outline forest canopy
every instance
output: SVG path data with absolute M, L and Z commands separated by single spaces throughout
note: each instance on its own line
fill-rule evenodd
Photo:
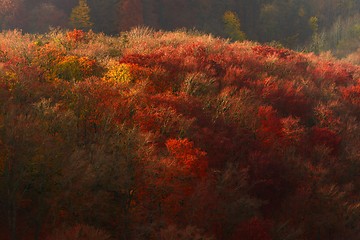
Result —
M 163 240 L 359 240 L 360 229 L 360 0 L 57 0 L 0 0 L 0 240 Z
M 258 44 L 250 41 L 234 42 L 195 32 L 177 31 L 154 31 L 148 28 L 136 28 L 117 37 L 79 30 L 67 31 L 55 30 L 46 34 L 23 34 L 18 31 L 6 31 L 0 34 L 0 238 L 13 240 L 42 239 L 86 239 L 90 240 L 129 239 L 176 239 L 313 240 L 358 239 L 360 222 L 360 138 L 360 67 L 333 58 L 328 54 L 299 53 L 288 49 Z

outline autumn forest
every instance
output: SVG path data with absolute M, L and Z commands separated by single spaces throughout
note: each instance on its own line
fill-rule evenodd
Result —
M 110 0 L 106 1 L 86 0 L 0 0 L 0 239 L 11 240 L 287 240 L 359 240 L 360 230 L 360 2 L 356 0 L 252 0 L 197 0 Z

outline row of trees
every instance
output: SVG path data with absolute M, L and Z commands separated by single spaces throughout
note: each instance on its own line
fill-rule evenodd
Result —
M 74 23 L 74 18 L 83 17 L 88 13 L 91 18 L 85 28 L 92 27 L 93 30 L 110 34 L 117 34 L 138 25 L 143 25 L 158 29 L 172 30 L 184 27 L 190 29 L 195 28 L 202 31 L 222 36 L 228 36 L 224 29 L 223 17 L 225 12 L 230 11 L 237 15 L 241 23 L 241 29 L 249 39 L 263 42 L 278 41 L 287 46 L 296 47 L 304 44 L 310 41 L 313 34 L 309 21 L 311 17 L 316 17 L 321 31 L 329 29 L 340 18 L 345 19 L 359 12 L 360 4 L 359 0 L 301 0 L 297 1 L 277 0 L 226 0 L 222 1 L 210 0 L 198 0 L 194 1 L 186 0 L 113 0 L 106 1 L 92 0 L 67 0 L 63 1 L 57 0 L 45 1 L 23 0 L 1 0 L 0 25 L 2 29 L 11 28 L 21 28 L 26 31 L 35 32 L 46 32 L 49 26 L 75 26 L 84 27 Z

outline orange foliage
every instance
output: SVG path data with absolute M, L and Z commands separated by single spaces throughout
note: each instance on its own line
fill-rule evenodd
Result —
M 71 42 L 75 43 L 83 41 L 85 39 L 86 33 L 84 31 L 75 29 L 72 31 L 67 32 L 67 38 L 69 42 Z

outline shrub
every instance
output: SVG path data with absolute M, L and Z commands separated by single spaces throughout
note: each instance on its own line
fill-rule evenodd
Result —
M 84 31 L 75 29 L 72 31 L 67 32 L 66 36 L 67 36 L 68 41 L 71 42 L 75 43 L 80 42 L 84 40 L 86 36 L 86 33 Z
M 92 60 L 86 57 L 82 57 L 72 56 L 71 55 L 63 58 L 54 68 L 57 77 L 68 81 L 79 81 L 91 76 L 100 74 L 101 70 L 98 66 L 95 60 Z

